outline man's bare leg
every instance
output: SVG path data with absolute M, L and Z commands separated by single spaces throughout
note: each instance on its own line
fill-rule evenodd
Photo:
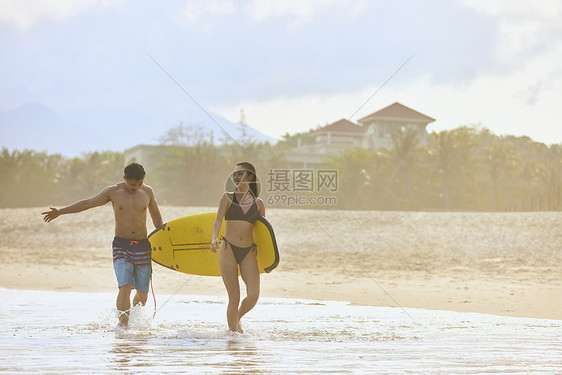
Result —
M 143 306 L 145 306 L 148 298 L 148 292 L 144 292 L 140 291 L 137 290 L 135 296 L 133 300 L 133 307 L 138 305 L 139 303 Z
M 130 284 L 127 284 L 119 288 L 119 292 L 117 298 L 116 306 L 119 313 L 119 326 L 128 326 L 129 320 L 129 311 L 131 306 L 130 301 L 130 294 L 132 288 Z

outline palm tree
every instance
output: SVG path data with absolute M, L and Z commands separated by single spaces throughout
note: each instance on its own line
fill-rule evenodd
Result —
M 340 208 L 355 209 L 371 209 L 390 208 L 387 190 L 387 181 L 383 166 L 383 161 L 380 156 L 373 152 L 362 148 L 356 148 L 343 151 L 337 155 L 330 158 L 326 165 L 327 168 L 338 170 L 338 204 Z
M 562 210 L 562 144 L 552 144 L 545 153 L 545 162 L 544 171 L 541 175 L 541 183 L 545 186 L 547 193 L 547 208 L 550 210 Z
M 545 172 L 544 157 L 548 148 L 544 144 L 536 142 L 528 137 L 520 137 L 508 136 L 504 138 L 513 145 L 515 156 L 515 166 L 513 169 L 512 181 L 509 186 L 509 194 L 507 194 L 512 203 L 509 208 L 513 210 L 517 209 L 524 210 L 526 206 L 529 210 L 542 209 L 542 198 L 544 194 L 544 187 L 541 182 L 542 176 Z M 520 202 L 519 208 L 514 202 Z M 533 204 L 538 199 L 538 204 Z
M 445 209 L 450 209 L 453 198 L 457 198 L 455 202 L 455 207 L 466 206 L 466 202 L 460 201 L 463 195 L 463 190 L 472 185 L 474 170 L 473 160 L 474 154 L 474 128 L 465 127 L 461 127 L 453 130 L 430 134 L 430 142 L 426 148 L 427 152 L 427 160 L 430 170 L 429 178 L 439 191 L 439 195 L 443 200 L 443 205 Z
M 414 172 L 419 165 L 420 157 L 417 148 L 419 142 L 418 133 L 415 129 L 407 129 L 403 127 L 392 134 L 393 146 L 392 150 L 382 149 L 378 154 L 388 159 L 389 172 L 389 176 L 393 186 L 393 191 L 399 202 L 402 202 L 401 208 L 414 208 Z
M 488 197 L 490 203 L 485 203 L 484 207 L 488 207 L 496 211 L 506 208 L 505 204 L 511 200 L 509 194 L 513 189 L 514 177 L 518 160 L 515 151 L 514 143 L 511 140 L 504 137 L 498 137 L 486 131 L 481 134 L 481 141 L 485 140 L 479 144 L 482 153 L 481 166 L 483 170 L 482 177 L 480 181 L 485 194 L 484 197 Z

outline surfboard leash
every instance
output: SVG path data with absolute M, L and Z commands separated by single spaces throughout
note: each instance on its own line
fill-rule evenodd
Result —
M 151 277 L 151 289 L 153 297 L 154 305 L 154 307 L 153 320 L 155 316 L 157 311 L 156 300 L 153 285 L 153 281 Z

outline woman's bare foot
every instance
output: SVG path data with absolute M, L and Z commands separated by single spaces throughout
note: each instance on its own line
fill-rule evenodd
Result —
M 229 324 L 229 329 L 231 332 L 238 333 L 244 333 L 243 329 L 241 324 L 239 320 L 238 322 L 231 324 Z

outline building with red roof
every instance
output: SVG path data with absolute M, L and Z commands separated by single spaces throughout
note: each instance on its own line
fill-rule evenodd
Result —
M 417 132 L 419 141 L 422 144 L 427 142 L 428 136 L 426 128 L 428 124 L 436 120 L 399 103 L 395 103 L 358 120 L 365 130 L 364 147 L 370 149 L 374 149 L 385 148 L 389 149 L 393 147 L 392 136 L 401 129 L 403 130 L 410 129 Z
M 286 154 L 286 159 L 294 166 L 309 166 L 322 164 L 326 156 L 334 155 L 346 149 L 361 148 L 376 150 L 381 148 L 392 149 L 393 145 L 392 135 L 401 130 L 412 130 L 418 133 L 418 140 L 421 145 L 428 141 L 428 134 L 426 128 L 434 119 L 397 102 L 360 119 L 357 124 L 346 119 L 342 119 L 311 132 L 307 136 L 313 138 L 311 142 L 299 142 L 296 148 Z

